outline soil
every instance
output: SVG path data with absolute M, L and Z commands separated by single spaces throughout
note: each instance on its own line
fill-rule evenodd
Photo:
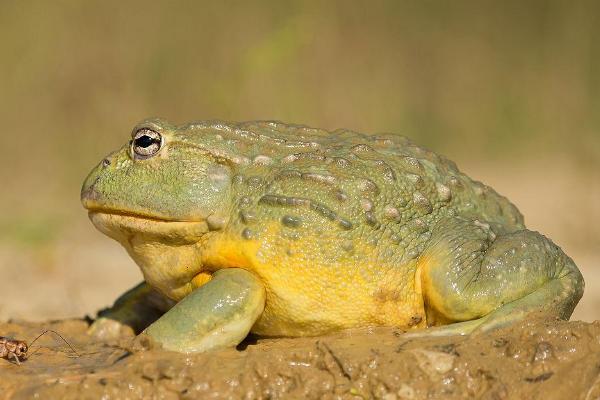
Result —
M 327 336 L 306 338 L 249 338 L 237 348 L 192 355 L 145 349 L 139 341 L 124 337 L 112 342 L 97 342 L 85 334 L 89 321 L 77 319 L 43 323 L 10 322 L 0 324 L 0 331 L 6 336 L 30 340 L 45 329 L 53 329 L 65 337 L 78 351 L 76 356 L 61 339 L 47 334 L 29 350 L 30 357 L 17 365 L 14 361 L 0 360 L 0 394 L 7 399 L 51 398 L 74 399 L 228 399 L 232 398 L 255 399 L 305 398 L 334 399 L 454 399 L 471 398 L 494 399 L 600 399 L 600 322 L 530 321 L 500 330 L 463 337 L 405 339 L 402 332 L 392 328 L 374 328 L 346 331 Z

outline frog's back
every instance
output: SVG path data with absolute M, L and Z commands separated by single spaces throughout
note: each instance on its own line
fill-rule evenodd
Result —
M 193 128 L 216 132 L 217 142 L 214 147 L 240 165 L 240 175 L 252 175 L 253 183 L 264 182 L 269 190 L 290 197 L 308 194 L 336 210 L 352 214 L 354 224 L 391 220 L 400 225 L 420 216 L 432 215 L 433 219 L 446 211 L 475 217 L 509 231 L 523 228 L 523 217 L 509 201 L 489 187 L 468 177 L 458 170 L 455 163 L 438 154 L 413 144 L 407 137 L 390 133 L 369 135 L 342 129 L 331 131 L 272 121 L 251 121 L 237 124 L 211 121 L 189 125 L 183 129 Z M 362 210 L 362 218 L 355 213 L 358 204 Z M 394 209 L 400 214 L 397 218 Z

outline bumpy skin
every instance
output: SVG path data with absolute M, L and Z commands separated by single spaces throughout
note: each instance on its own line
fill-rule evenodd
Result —
M 133 128 L 133 141 L 108 157 L 90 173 L 82 188 L 82 200 L 97 228 L 122 243 L 142 270 L 146 284 L 176 302 L 190 295 L 198 300 L 182 301 L 144 332 L 167 348 L 180 351 L 199 351 L 235 344 L 250 330 L 259 335 L 280 336 L 316 335 L 339 329 L 371 325 L 419 328 L 446 325 L 429 331 L 438 334 L 468 333 L 478 329 L 489 329 L 537 314 L 568 319 L 583 292 L 583 278 L 571 259 L 548 239 L 525 228 L 521 214 L 509 201 L 490 188 L 463 175 L 452 162 L 395 134 L 365 135 L 347 130 L 327 131 L 276 122 L 227 123 L 218 121 L 200 122 L 178 127 L 161 120 L 148 120 Z M 129 325 L 149 325 L 140 304 L 147 304 L 148 286 L 142 285 L 98 320 L 93 330 L 111 318 Z M 155 139 L 152 155 L 138 155 L 150 141 L 144 131 Z M 168 332 L 169 325 L 181 333 L 175 341 Z M 231 276 L 215 278 L 222 269 L 232 269 Z M 205 291 L 210 291 L 214 304 L 207 306 Z M 203 322 L 207 313 L 213 316 L 210 323 Z M 209 344 L 201 338 L 216 337 Z M 230 286 L 231 281 L 248 283 Z M 222 287 L 222 301 L 216 295 Z

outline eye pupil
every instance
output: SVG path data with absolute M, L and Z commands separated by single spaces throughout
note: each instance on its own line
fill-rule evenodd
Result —
M 139 147 L 145 148 L 150 147 L 152 144 L 157 143 L 161 143 L 157 140 L 147 135 L 143 135 L 135 140 L 135 145 Z

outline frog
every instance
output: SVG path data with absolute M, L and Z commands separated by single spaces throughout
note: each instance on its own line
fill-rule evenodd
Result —
M 156 117 L 135 125 L 130 138 L 121 148 L 103 158 L 84 181 L 80 197 L 94 227 L 121 244 L 141 270 L 144 280 L 100 313 L 89 329 L 92 335 L 126 330 L 165 350 L 190 354 L 237 346 L 250 334 L 262 337 L 317 336 L 351 328 L 390 327 L 409 333 L 437 336 L 468 335 L 493 330 L 536 317 L 568 320 L 584 291 L 584 279 L 572 259 L 543 234 L 527 229 L 517 207 L 490 187 L 465 175 L 448 158 L 416 145 L 406 137 L 391 133 L 365 134 L 345 129 L 331 131 L 275 121 L 230 122 L 211 120 L 178 125 Z

